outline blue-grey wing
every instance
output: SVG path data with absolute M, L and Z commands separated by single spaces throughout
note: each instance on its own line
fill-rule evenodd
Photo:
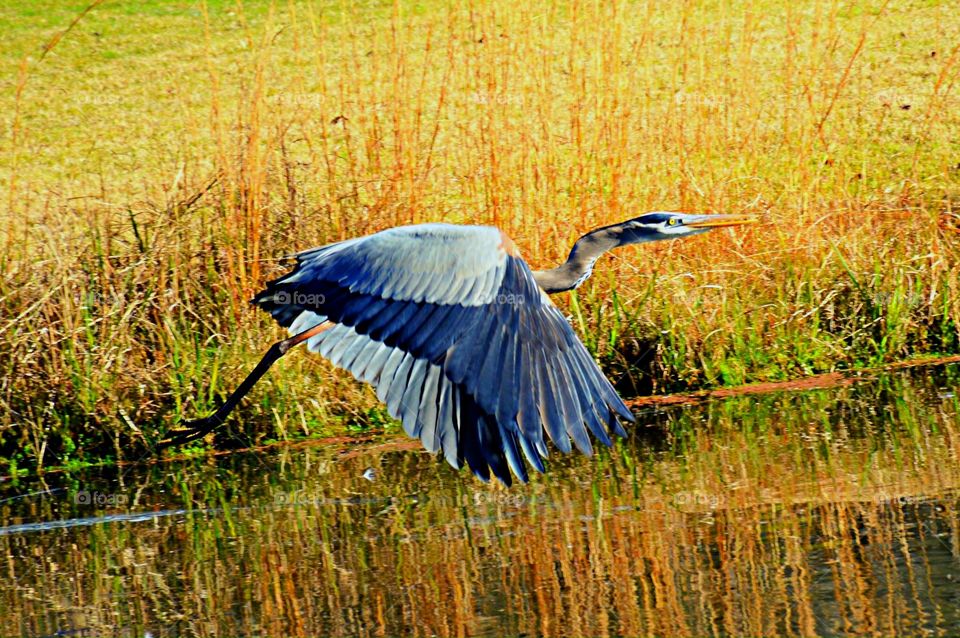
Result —
M 458 469 L 465 460 L 476 475 L 487 480 L 491 472 L 509 485 L 511 469 L 520 480 L 528 480 L 523 456 L 540 472 L 547 453 L 544 430 L 562 451 L 570 451 L 571 442 L 587 455 L 592 451 L 588 431 L 609 446 L 611 433 L 624 434 L 616 417 L 632 420 L 632 416 L 559 311 L 538 288 L 527 265 L 509 249 L 509 241 L 495 228 L 433 224 L 398 228 L 300 253 L 294 271 L 272 282 L 253 300 L 295 334 L 326 320 L 338 324 L 308 340 L 307 346 L 371 385 L 394 417 L 431 452 L 441 450 L 449 463 Z

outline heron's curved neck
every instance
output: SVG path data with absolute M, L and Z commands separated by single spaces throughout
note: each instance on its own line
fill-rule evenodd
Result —
M 602 254 L 618 246 L 620 242 L 618 235 L 611 227 L 605 227 L 593 231 L 581 237 L 575 244 L 570 253 L 566 262 L 553 269 L 533 272 L 534 278 L 539 287 L 548 293 L 557 293 L 574 289 L 584 282 L 592 273 L 593 265 Z

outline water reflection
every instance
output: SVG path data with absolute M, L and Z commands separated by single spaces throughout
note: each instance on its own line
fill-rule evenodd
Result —
M 72 478 L 50 477 L 45 484 L 6 486 L 0 504 L 0 546 L 5 559 L 0 585 L 0 635 L 32 635 L 274 635 L 724 635 L 957 634 L 960 630 L 960 462 L 960 422 L 957 394 L 960 366 L 896 374 L 832 390 L 733 399 L 648 413 L 631 439 L 590 459 L 553 456 L 547 474 L 512 490 L 480 483 L 409 447 L 402 439 L 360 448 L 344 444 L 150 466 Z

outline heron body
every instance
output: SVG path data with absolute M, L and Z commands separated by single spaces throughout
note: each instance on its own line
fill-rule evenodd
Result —
M 507 236 L 494 227 L 441 224 L 427 224 L 399 227 L 301 252 L 292 271 L 269 283 L 252 301 L 291 333 L 291 338 L 276 345 L 223 408 L 180 436 L 191 439 L 217 426 L 266 369 L 292 345 L 300 342 L 373 387 L 391 415 L 430 452 L 440 452 L 455 469 L 467 464 L 476 476 L 488 481 L 491 473 L 509 486 L 512 476 L 528 481 L 527 463 L 541 473 L 548 453 L 547 437 L 564 453 L 575 447 L 588 456 L 592 452 L 591 435 L 609 447 L 613 435 L 625 436 L 620 420 L 633 422 L 633 416 L 546 293 L 573 289 L 589 276 L 597 257 L 616 246 L 700 232 L 711 226 L 749 223 L 745 217 L 652 213 L 624 223 L 595 230 L 578 240 L 566 262 L 554 270 L 532 271 Z

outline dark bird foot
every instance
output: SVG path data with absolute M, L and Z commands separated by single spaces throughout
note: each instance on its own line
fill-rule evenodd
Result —
M 212 431 L 218 426 L 222 424 L 222 421 L 213 416 L 195 420 L 181 422 L 181 427 L 168 431 L 165 439 L 159 442 L 159 449 L 182 445 L 200 439 Z

